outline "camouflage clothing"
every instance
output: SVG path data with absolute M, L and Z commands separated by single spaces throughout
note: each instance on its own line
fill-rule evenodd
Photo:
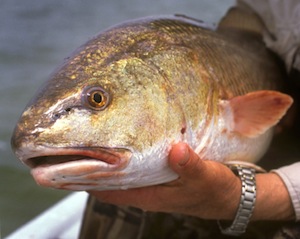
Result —
M 145 212 L 139 209 L 131 207 L 119 207 L 109 204 L 101 203 L 94 198 L 90 196 L 86 209 L 81 232 L 80 239 L 168 239 L 227 239 L 236 237 L 225 236 L 220 233 L 217 222 L 215 221 L 202 220 L 194 217 L 180 215 L 176 214 L 158 213 Z M 300 239 L 300 224 L 293 223 L 271 222 L 257 222 L 250 224 L 246 233 L 238 238 L 249 239 Z

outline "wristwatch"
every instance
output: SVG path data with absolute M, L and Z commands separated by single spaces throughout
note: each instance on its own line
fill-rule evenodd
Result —
M 252 215 L 254 209 L 256 198 L 256 187 L 255 174 L 256 170 L 253 168 L 237 164 L 232 165 L 227 165 L 232 171 L 240 177 L 242 184 L 242 188 L 241 197 L 238 209 L 235 217 L 232 224 L 229 227 L 223 228 L 220 221 L 218 221 L 219 227 L 222 233 L 226 235 L 239 236 L 245 232 L 248 224 Z

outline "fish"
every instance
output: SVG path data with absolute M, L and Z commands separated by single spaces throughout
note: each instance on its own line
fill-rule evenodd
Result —
M 78 191 L 85 190 L 113 190 L 135 188 L 165 183 L 177 179 L 178 175 L 168 167 L 168 155 L 172 145 L 185 141 L 203 160 L 213 160 L 223 163 L 231 162 L 236 160 L 255 164 L 266 151 L 271 141 L 274 127 L 286 113 L 294 100 L 288 95 L 281 92 L 281 82 L 286 76 L 281 63 L 273 53 L 266 48 L 261 38 L 262 24 L 252 13 L 247 13 L 252 24 L 248 24 L 224 18 L 217 27 L 208 25 L 201 21 L 182 15 L 151 17 L 128 21 L 107 29 L 90 39 L 76 50 L 54 71 L 25 108 L 14 130 L 11 142 L 14 153 L 23 163 L 31 168 L 31 174 L 39 186 Z M 236 17 L 237 13 L 234 9 L 231 15 Z

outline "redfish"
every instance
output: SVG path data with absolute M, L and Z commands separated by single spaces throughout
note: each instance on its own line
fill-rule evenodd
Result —
M 124 189 L 159 184 L 175 180 L 178 176 L 168 167 L 167 156 L 172 145 L 180 141 L 185 142 L 200 155 L 202 159 L 219 161 L 224 163 L 238 160 L 254 163 L 260 159 L 267 149 L 272 137 L 272 129 L 286 112 L 292 103 L 292 98 L 280 92 L 280 85 L 285 75 L 277 58 L 265 46 L 259 33 L 253 29 L 230 25 L 226 19 L 216 28 L 208 27 L 200 21 L 179 15 L 171 17 L 146 18 L 120 24 L 104 31 L 81 46 L 54 72 L 26 107 L 15 129 L 12 139 L 12 146 L 18 158 L 32 169 L 32 174 L 37 183 L 43 186 L 71 190 L 105 190 Z

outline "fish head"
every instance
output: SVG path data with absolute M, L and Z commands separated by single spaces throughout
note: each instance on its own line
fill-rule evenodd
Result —
M 22 114 L 13 134 L 12 141 L 12 147 L 18 158 L 32 169 L 32 174 L 37 183 L 43 186 L 65 189 L 78 190 L 102 190 L 135 187 L 169 181 L 177 177 L 167 166 L 167 158 L 170 142 L 166 142 L 166 134 L 172 134 L 168 128 L 173 122 L 177 124 L 181 120 L 169 115 L 168 95 L 166 88 L 163 84 L 164 80 L 158 69 L 146 63 L 141 58 L 127 52 L 123 54 L 119 53 L 119 49 L 108 49 L 107 42 L 105 36 L 93 39 L 80 48 L 55 71 L 30 102 Z

